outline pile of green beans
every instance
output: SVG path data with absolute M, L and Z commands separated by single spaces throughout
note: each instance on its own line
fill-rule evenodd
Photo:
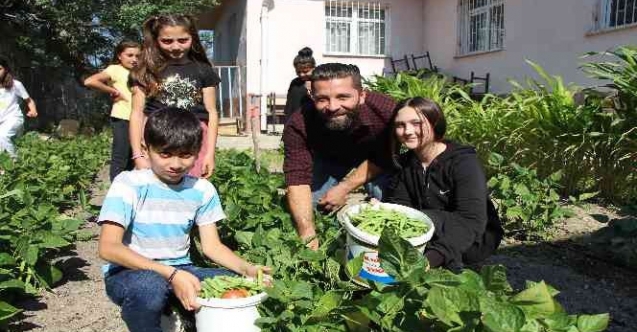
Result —
M 218 276 L 214 278 L 205 278 L 201 284 L 201 288 L 200 297 L 204 299 L 217 298 L 221 298 L 223 293 L 232 289 L 242 289 L 248 292 L 249 295 L 252 296 L 263 291 L 264 287 L 263 279 L 263 275 L 260 270 L 256 280 L 249 280 L 240 276 Z
M 390 227 L 398 232 L 399 236 L 406 239 L 417 237 L 425 234 L 428 230 L 428 226 L 424 221 L 414 218 L 409 217 L 405 214 L 399 211 L 383 208 L 376 209 L 369 206 L 363 206 L 357 214 L 348 216 L 355 227 L 367 233 L 374 235 L 379 236 L 385 227 Z

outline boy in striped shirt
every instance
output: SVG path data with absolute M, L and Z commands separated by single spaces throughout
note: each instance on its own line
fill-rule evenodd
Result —
M 217 233 L 216 222 L 225 218 L 217 191 L 209 181 L 186 175 L 193 166 L 202 142 L 200 122 L 193 113 L 178 109 L 169 108 L 155 112 L 149 116 L 144 129 L 145 155 L 136 157 L 147 158 L 152 168 L 123 172 L 115 178 L 104 201 L 98 221 L 102 227 L 99 242 L 99 256 L 110 263 L 104 267 L 106 290 L 108 297 L 122 308 L 122 317 L 131 331 L 161 332 L 161 314 L 172 291 L 188 311 L 199 308 L 196 300 L 200 287 L 200 280 L 220 274 L 230 274 L 229 270 L 194 267 L 189 257 L 190 231 L 193 226 L 198 226 L 204 256 L 238 274 L 255 277 L 259 268 L 243 260 L 221 242 Z

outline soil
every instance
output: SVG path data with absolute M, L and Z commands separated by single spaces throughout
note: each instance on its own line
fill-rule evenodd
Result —
M 498 254 L 486 260 L 485 264 L 501 264 L 507 267 L 510 282 L 515 289 L 522 289 L 526 280 L 538 281 L 543 280 L 559 290 L 558 300 L 569 313 L 610 313 L 612 319 L 608 331 L 612 332 L 635 331 L 637 326 L 637 271 L 618 266 L 591 249 L 587 236 L 606 225 L 594 219 L 591 215 L 603 215 L 612 218 L 619 216 L 617 212 L 595 205 L 589 205 L 584 208 L 576 208 L 576 216 L 563 221 L 554 227 L 551 241 L 524 242 L 506 238 Z M 39 298 L 26 301 L 20 304 L 25 310 L 20 321 L 8 327 L 11 332 L 39 331 L 58 332 L 77 331 L 81 332 L 98 331 L 123 332 L 128 331 L 119 315 L 119 309 L 106 297 L 100 269 L 104 262 L 97 256 L 97 239 L 77 243 L 73 250 L 59 260 L 58 264 L 64 271 L 65 279 L 50 292 L 46 292 Z M 94 204 L 99 205 L 104 194 L 108 177 L 106 169 L 98 175 L 93 196 Z M 87 221 L 84 228 L 97 236 L 99 228 L 94 222 Z M 81 217 L 86 212 L 74 212 Z

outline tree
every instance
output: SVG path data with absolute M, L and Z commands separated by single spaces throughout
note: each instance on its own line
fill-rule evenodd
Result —
M 194 0 L 188 1 L 176 0 L 5 0 L 0 0 L 0 30 L 3 36 L 0 40 L 0 52 L 9 54 L 19 67 L 67 67 L 78 78 L 110 56 L 114 43 L 125 37 L 139 39 L 141 23 L 149 16 L 164 13 L 176 13 L 195 14 L 212 9 L 218 4 L 218 0 Z

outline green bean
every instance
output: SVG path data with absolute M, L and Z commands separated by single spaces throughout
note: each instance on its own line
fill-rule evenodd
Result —
M 378 236 L 380 235 L 385 227 L 389 227 L 395 229 L 402 238 L 411 238 L 423 235 L 428 231 L 428 225 L 421 220 L 409 217 L 402 212 L 381 207 L 377 209 L 371 208 L 371 206 L 363 206 L 357 214 L 349 216 L 352 223 L 355 227 L 367 233 Z

